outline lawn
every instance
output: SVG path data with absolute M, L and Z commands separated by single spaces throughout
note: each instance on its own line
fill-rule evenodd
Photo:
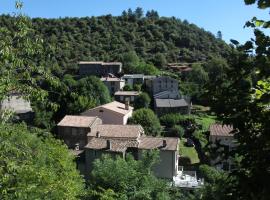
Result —
M 191 162 L 191 164 L 199 163 L 200 161 L 198 157 L 197 151 L 196 151 L 194 147 L 187 147 L 183 144 L 187 141 L 185 140 L 187 139 L 184 138 L 180 139 L 179 152 L 179 153 L 181 157 L 186 157 L 190 158 Z

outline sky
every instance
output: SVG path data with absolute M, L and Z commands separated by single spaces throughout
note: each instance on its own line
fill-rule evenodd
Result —
M 159 15 L 169 17 L 173 16 L 182 20 L 186 20 L 191 23 L 195 24 L 199 27 L 211 32 L 215 35 L 219 31 L 221 31 L 225 41 L 229 43 L 230 39 L 238 40 L 241 44 L 253 37 L 253 31 L 249 28 L 244 28 L 245 22 L 251 19 L 255 16 L 260 19 L 270 19 L 269 10 L 261 10 L 256 7 L 256 5 L 248 6 L 244 4 L 244 0 L 22 0 L 24 4 L 23 13 L 31 17 L 55 18 L 64 17 L 74 17 L 97 16 L 109 14 L 115 15 L 121 15 L 122 11 L 130 8 L 135 11 L 136 7 L 141 7 L 145 12 L 152 9 L 158 11 Z M 15 12 L 15 0 L 0 0 L 0 14 L 11 14 Z

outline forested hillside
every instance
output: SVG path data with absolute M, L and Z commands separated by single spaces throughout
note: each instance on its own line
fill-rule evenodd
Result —
M 222 40 L 216 39 L 214 35 L 199 28 L 195 25 L 175 18 L 160 17 L 156 11 L 149 11 L 144 15 L 142 9 L 138 8 L 134 11 L 130 10 L 123 12 L 121 16 L 115 16 L 109 15 L 97 17 L 47 19 L 36 18 L 32 19 L 33 27 L 38 35 L 44 38 L 46 46 L 53 46 L 52 63 L 47 63 L 57 71 L 61 73 L 61 69 L 72 69 L 77 67 L 77 61 L 83 60 L 123 61 L 124 65 L 127 57 L 138 56 L 141 62 L 155 65 L 157 67 L 161 67 L 170 62 L 187 61 L 185 62 L 203 61 L 211 57 L 228 57 L 229 46 Z M 11 24 L 12 17 L 4 15 L 0 17 L 0 27 L 6 26 L 12 29 Z

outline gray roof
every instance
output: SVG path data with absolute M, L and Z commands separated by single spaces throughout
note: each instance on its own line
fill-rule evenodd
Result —
M 116 91 L 114 95 L 117 96 L 123 96 L 121 95 L 126 96 L 136 96 L 140 95 L 140 92 L 136 91 L 117 91 L 117 93 Z
M 144 78 L 144 74 L 126 74 L 121 78 L 142 78 L 143 79 Z
M 184 99 L 155 99 L 155 103 L 156 107 L 186 107 L 190 105 L 186 102 L 186 100 Z

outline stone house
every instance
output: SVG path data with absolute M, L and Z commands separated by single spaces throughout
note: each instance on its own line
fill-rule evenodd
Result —
M 79 149 L 83 149 L 84 147 L 87 143 L 87 135 L 90 131 L 92 127 L 102 123 L 101 119 L 97 117 L 81 116 L 66 115 L 57 125 L 58 131 L 58 136 L 60 140 L 61 138 L 68 147 L 69 148 L 74 149 L 75 147 L 79 147 Z
M 151 80 L 146 83 L 146 86 L 150 92 L 154 95 L 161 92 L 168 91 L 178 91 L 179 86 L 178 85 L 178 80 L 172 78 L 167 76 L 160 76 L 153 79 L 149 79 Z
M 79 64 L 79 75 L 82 76 L 88 76 L 92 75 L 100 77 L 105 76 L 109 75 L 107 74 L 112 74 L 117 75 L 122 72 L 122 63 L 120 62 L 96 62 L 80 61 Z
M 88 110 L 80 114 L 83 116 L 90 116 L 94 117 L 96 116 L 102 119 L 103 124 L 116 124 L 123 125 L 127 124 L 128 118 L 132 117 L 133 109 L 133 107 L 129 105 L 129 101 L 124 104 L 116 101 L 113 101 L 113 102 L 96 107 Z
M 122 102 L 123 103 L 127 101 L 130 101 L 128 102 L 132 103 L 139 97 L 140 93 L 141 92 L 135 91 L 117 91 L 114 95 L 116 101 Z
M 178 166 L 179 138 L 157 137 L 151 137 L 145 136 L 143 128 L 139 125 L 124 125 L 102 124 L 102 120 L 96 117 L 74 116 L 65 116 L 58 124 L 58 135 L 67 145 L 70 148 L 71 152 L 77 156 L 77 161 L 80 160 L 78 168 L 85 177 L 88 178 L 93 166 L 93 161 L 105 154 L 109 154 L 114 157 L 115 156 L 125 157 L 128 152 L 133 155 L 135 159 L 141 159 L 144 151 L 158 149 L 160 154 L 160 162 L 153 167 L 154 174 L 158 177 L 173 180 L 173 177 L 177 176 L 178 172 Z M 78 128 L 75 132 L 73 128 Z
M 112 95 L 116 92 L 120 90 L 122 90 L 125 85 L 125 81 L 122 79 L 115 77 L 102 77 L 101 80 L 107 87 L 111 95 Z
M 236 141 L 234 137 L 234 130 L 233 126 L 229 125 L 216 124 L 212 124 L 209 129 L 210 133 L 209 137 L 209 141 L 212 147 L 214 148 L 218 146 L 219 144 L 220 148 L 216 151 L 223 151 L 226 153 L 228 153 L 236 147 L 237 145 Z M 211 163 L 212 165 L 216 166 L 216 168 L 221 170 L 230 171 L 233 167 L 233 163 L 231 158 L 230 157 L 226 158 L 222 158 L 219 156 L 212 158 Z

